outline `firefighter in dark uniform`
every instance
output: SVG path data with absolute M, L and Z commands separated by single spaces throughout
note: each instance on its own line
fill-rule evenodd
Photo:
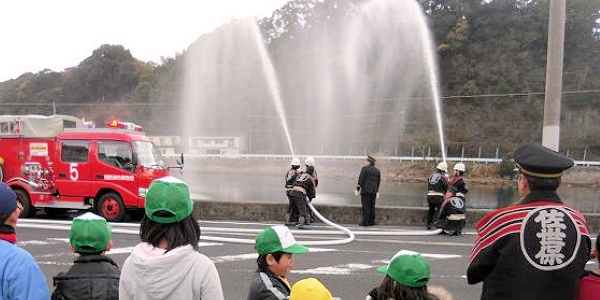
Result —
M 440 162 L 436 167 L 435 172 L 431 174 L 428 178 L 428 186 L 427 201 L 429 206 L 426 225 L 427 229 L 431 229 L 431 226 L 434 221 L 434 216 L 439 215 L 439 210 L 444 200 L 446 193 L 448 189 L 448 181 L 445 173 L 447 172 L 447 162 Z
M 577 284 L 590 255 L 591 243 L 585 218 L 581 213 L 562 202 L 556 192 L 560 184 L 562 171 L 573 166 L 573 161 L 565 156 L 536 144 L 526 144 L 515 150 L 514 157 L 519 173 L 517 180 L 520 201 L 515 205 L 499 209 L 487 215 L 476 225 L 477 235 L 467 271 L 468 284 L 483 282 L 481 299 L 490 300 L 504 299 L 519 300 L 523 299 L 566 300 L 573 299 Z
M 301 173 L 300 166 L 300 158 L 294 157 L 291 161 L 291 168 L 287 172 L 285 178 L 285 185 L 286 193 L 288 200 L 288 208 L 285 217 L 285 226 L 297 225 L 298 221 L 299 215 L 298 211 L 293 203 L 290 193 L 293 187 L 293 184 Z
M 462 230 L 466 223 L 465 219 L 466 210 L 466 206 L 464 194 L 460 192 L 456 192 L 448 191 L 447 196 L 440 209 L 439 220 L 435 223 L 435 227 L 442 229 L 442 234 L 451 235 L 453 236 L 462 234 Z
M 449 185 L 449 190 L 454 194 L 458 194 L 459 198 L 461 195 L 464 201 L 465 196 L 468 192 L 468 186 L 464 180 L 463 176 L 466 171 L 466 167 L 464 163 L 459 162 L 454 165 L 453 170 L 453 176 L 451 181 Z
M 312 167 L 312 171 L 313 173 L 311 174 L 314 180 L 315 184 L 315 189 L 318 187 L 319 183 L 317 172 L 315 165 L 315 161 L 314 157 L 310 156 L 305 159 L 305 169 L 308 167 Z M 313 212 L 308 205 L 309 202 L 307 202 L 307 217 L 306 222 L 307 224 L 311 224 L 315 219 Z
M 295 207 L 299 213 L 299 218 L 298 229 L 306 229 L 308 224 L 307 217 L 308 219 L 308 210 L 307 201 L 311 201 L 316 195 L 316 186 L 315 181 L 313 176 L 314 172 L 314 166 L 307 166 L 305 171 L 298 176 L 296 180 L 293 184 L 292 190 L 290 192 L 290 197 Z
M 453 176 L 445 199 L 441 206 L 438 220 L 435 224 L 435 227 L 443 229 L 442 234 L 453 235 L 460 235 L 466 223 L 465 219 L 466 207 L 466 201 L 465 196 L 468 192 L 468 188 L 463 178 L 463 174 L 466 172 L 466 168 L 465 164 L 459 162 L 454 165 L 453 170 Z
M 362 213 L 362 221 L 358 224 L 361 226 L 371 226 L 375 225 L 375 203 L 377 196 L 381 178 L 379 169 L 375 167 L 376 159 L 369 155 L 368 154 L 365 160 L 365 164 L 361 169 L 358 180 L 356 191 L 360 193 L 361 197 Z

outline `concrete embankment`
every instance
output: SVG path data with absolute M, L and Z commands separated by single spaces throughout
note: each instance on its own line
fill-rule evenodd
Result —
M 198 201 L 195 201 L 194 213 L 198 220 L 230 220 L 253 221 L 284 221 L 284 217 L 287 207 L 287 203 L 283 203 L 279 204 L 255 202 L 250 203 L 232 202 Z M 427 208 L 423 207 L 376 207 L 376 218 L 375 222 L 380 225 L 418 226 L 424 226 L 426 220 Z M 326 218 L 335 223 L 346 224 L 358 224 L 361 215 L 360 210 L 360 206 L 340 206 L 316 205 L 315 208 Z M 469 209 L 466 216 L 467 227 L 474 227 L 477 222 L 486 214 L 492 211 L 488 209 Z M 597 232 L 600 228 L 600 214 L 594 213 L 585 214 L 589 225 L 590 235 L 595 237 Z

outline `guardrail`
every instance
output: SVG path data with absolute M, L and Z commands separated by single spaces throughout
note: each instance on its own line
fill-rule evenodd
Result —
M 198 158 L 221 159 L 252 159 L 275 160 L 289 160 L 293 158 L 293 155 L 266 154 L 184 154 L 188 158 Z M 378 161 L 379 160 L 395 162 L 408 161 L 430 161 L 437 162 L 442 160 L 441 157 L 427 156 L 377 156 Z M 459 157 L 447 157 L 445 161 L 454 162 L 465 162 L 489 164 L 500 164 L 503 160 L 499 158 L 481 158 Z M 315 159 L 321 161 L 353 161 L 364 160 L 366 156 L 349 156 L 327 155 L 312 155 Z M 600 161 L 581 161 L 575 160 L 574 163 L 578 166 L 600 166 Z M 162 155 L 166 157 L 179 157 L 180 154 L 172 154 L 170 155 Z M 311 155 L 297 155 L 296 157 L 306 157 Z

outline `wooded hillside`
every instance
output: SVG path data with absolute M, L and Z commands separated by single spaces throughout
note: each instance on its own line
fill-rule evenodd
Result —
M 427 16 L 437 48 L 444 123 L 444 133 L 449 155 L 460 156 L 463 150 L 469 155 L 493 156 L 498 148 L 503 156 L 517 144 L 529 141 L 541 141 L 544 98 L 546 53 L 549 1 L 521 0 L 419 0 Z M 45 70 L 35 73 L 25 73 L 16 79 L 0 83 L 0 99 L 3 114 L 70 114 L 99 122 L 103 122 L 115 116 L 145 125 L 147 132 L 153 135 L 177 135 L 177 127 L 172 125 L 180 118 L 185 76 L 184 63 L 189 50 L 175 57 L 165 57 L 159 62 L 142 62 L 133 57 L 124 45 L 102 45 L 78 65 L 60 72 Z M 600 121 L 600 2 L 596 0 L 567 0 L 567 18 L 565 30 L 564 68 L 561 125 L 561 148 L 576 159 L 600 160 L 600 131 L 596 127 Z M 289 2 L 270 17 L 258 21 L 263 41 L 280 77 L 284 104 L 294 109 L 300 95 L 292 90 L 301 86 L 309 86 L 315 78 L 290 76 L 310 64 L 322 65 L 323 61 L 313 59 L 322 55 L 312 42 L 318 39 L 336 39 L 334 25 L 351 16 L 354 9 L 366 1 L 358 0 L 295 0 Z M 399 146 L 404 153 L 416 148 L 422 151 L 428 147 L 439 147 L 436 131 L 431 129 L 432 121 L 431 110 L 418 107 L 424 103 L 421 98 L 413 98 L 414 108 L 403 120 L 405 129 Z M 234 21 L 200 37 L 189 49 L 213 39 L 230 26 L 237 26 Z M 370 93 L 366 98 L 390 101 L 397 96 L 391 90 Z M 354 94 L 351 90 L 337 90 L 332 81 L 329 98 L 342 98 Z M 284 58 L 292 50 L 301 58 L 294 62 Z M 243 86 L 234 88 L 242 94 L 233 97 L 245 98 Z M 334 55 L 330 62 L 334 68 L 339 62 Z M 406 70 L 398 70 L 397 79 L 406 74 Z M 372 47 L 386 48 L 384 43 Z

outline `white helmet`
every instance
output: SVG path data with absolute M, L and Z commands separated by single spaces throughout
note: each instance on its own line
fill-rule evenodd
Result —
M 300 159 L 296 157 L 294 157 L 293 159 L 292 157 L 291 164 L 293 166 L 300 166 Z
M 465 172 L 466 171 L 466 167 L 464 163 L 460 163 L 460 162 L 454 165 L 453 169 L 461 172 Z
M 442 171 L 447 172 L 447 169 L 448 167 L 446 162 L 442 162 L 438 163 L 438 164 L 436 168 L 437 168 L 437 169 Z
M 308 166 L 315 166 L 315 161 L 313 157 L 311 156 L 310 156 L 305 159 L 305 164 Z

